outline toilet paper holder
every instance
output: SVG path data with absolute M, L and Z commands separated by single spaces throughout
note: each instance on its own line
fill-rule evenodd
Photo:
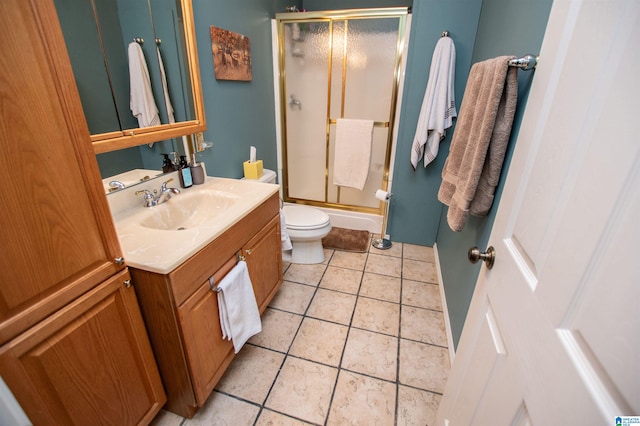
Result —
M 389 208 L 390 200 L 393 194 L 391 192 L 387 192 L 383 190 L 376 190 L 375 197 L 385 203 L 385 211 L 383 217 L 382 227 L 381 229 L 380 238 L 372 238 L 372 246 L 378 249 L 384 250 L 388 249 L 392 247 L 392 242 L 388 239 L 385 238 L 386 234 L 386 229 L 389 212 Z

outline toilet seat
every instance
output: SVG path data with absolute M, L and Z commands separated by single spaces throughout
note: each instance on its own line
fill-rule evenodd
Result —
M 325 227 L 330 223 L 330 219 L 328 215 L 319 209 L 305 206 L 288 206 L 283 206 L 287 228 L 293 230 L 311 230 Z

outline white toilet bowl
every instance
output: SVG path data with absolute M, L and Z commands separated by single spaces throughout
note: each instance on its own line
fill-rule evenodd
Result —
M 291 257 L 291 263 L 310 264 L 322 263 L 324 260 L 324 252 L 322 244 L 322 239 L 330 232 L 331 228 L 329 216 L 321 210 L 306 206 L 296 206 L 288 205 L 283 207 L 288 234 L 292 244 Z
M 324 252 L 322 244 L 322 239 L 330 232 L 331 228 L 329 216 L 321 210 L 307 206 L 289 205 L 283 207 L 284 214 L 286 223 L 287 233 L 291 241 L 292 249 L 290 252 L 283 252 L 283 260 L 293 263 L 306 264 L 311 264 L 322 263 L 324 260 Z M 258 181 L 268 183 L 276 184 L 276 173 L 268 169 L 263 169 L 263 175 Z

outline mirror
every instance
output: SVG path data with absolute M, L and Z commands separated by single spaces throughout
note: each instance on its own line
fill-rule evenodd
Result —
M 191 0 L 54 0 L 89 128 L 95 152 L 102 153 L 173 138 L 206 130 L 195 38 Z M 130 100 L 132 93 L 138 98 L 145 98 L 135 112 L 157 110 L 154 118 L 141 120 L 140 117 L 154 117 L 154 112 L 133 115 Z M 130 73 L 130 64 L 146 65 L 148 78 L 140 78 L 133 65 Z

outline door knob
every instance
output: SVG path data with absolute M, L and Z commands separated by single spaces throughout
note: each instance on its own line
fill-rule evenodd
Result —
M 486 252 L 482 252 L 476 247 L 471 248 L 468 252 L 468 258 L 470 262 L 475 264 L 480 260 L 484 261 L 487 268 L 490 269 L 493 267 L 495 259 L 495 249 L 491 246 L 487 248 Z

